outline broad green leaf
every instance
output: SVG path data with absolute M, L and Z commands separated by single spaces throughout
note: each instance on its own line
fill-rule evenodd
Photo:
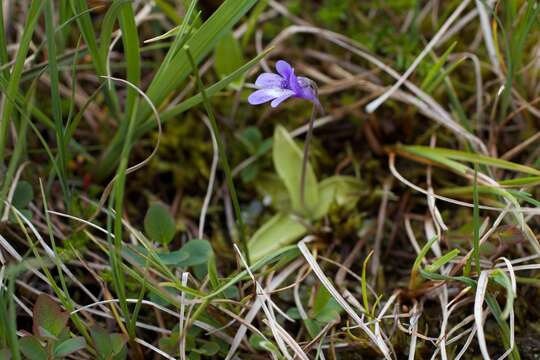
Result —
M 194 239 L 187 242 L 181 249 L 174 251 L 156 251 L 155 255 L 163 265 L 175 266 L 182 267 L 195 266 L 207 263 L 213 254 L 211 244 L 206 240 Z M 141 266 L 144 266 L 147 260 L 150 255 L 145 247 L 140 246 L 132 248 L 126 248 L 122 250 Z
M 331 205 L 334 203 L 341 207 L 344 207 L 350 209 L 354 208 L 361 194 L 362 184 L 358 179 L 348 176 L 333 176 L 323 180 L 319 185 L 319 203 L 313 218 L 317 219 L 326 215 L 330 209 Z
M 54 338 L 58 337 L 65 328 L 69 317 L 69 313 L 62 311 L 59 305 L 46 294 L 40 294 L 33 308 L 33 329 L 34 335 L 39 336 L 54 337 Z
M 309 334 L 312 339 L 314 338 L 320 333 L 321 329 L 321 325 L 318 321 L 308 318 L 307 318 L 303 320 L 305 326 Z
M 113 360 L 123 360 L 127 358 L 127 349 L 126 344 L 127 340 L 123 334 L 115 333 L 110 335 L 110 340 L 114 356 L 113 355 Z
M 86 348 L 86 342 L 84 337 L 78 336 L 80 337 L 75 337 L 67 340 L 59 344 L 55 348 L 54 353 L 55 357 L 64 357 Z
M 20 349 L 24 356 L 29 360 L 48 360 L 48 355 L 45 349 L 41 344 L 39 340 L 36 336 L 27 336 L 20 339 L 19 342 Z
M 232 32 L 230 32 L 222 38 L 217 44 L 215 50 L 215 68 L 220 78 L 224 78 L 228 75 L 232 73 L 244 63 L 245 61 L 239 41 L 233 36 Z M 241 77 L 231 83 L 231 85 L 235 90 L 239 90 L 241 87 L 244 79 Z
M 286 312 L 286 313 L 289 317 L 293 319 L 298 320 L 302 318 L 299 311 L 297 307 L 290 307 Z
M 212 248 L 210 244 L 207 240 L 194 239 L 187 242 L 179 251 L 182 259 L 186 259 L 177 262 L 176 265 L 181 267 L 194 266 L 204 264 L 206 264 L 212 255 Z
M 157 203 L 151 205 L 146 214 L 144 221 L 144 228 L 148 237 L 155 242 L 162 244 L 167 244 L 171 242 L 175 234 L 176 230 L 175 222 L 172 216 L 166 208 Z
M 249 342 L 252 347 L 257 350 L 264 350 L 270 352 L 274 354 L 279 354 L 279 351 L 275 344 L 268 340 L 257 334 L 253 334 L 249 339 Z
M 170 336 L 164 336 L 159 339 L 159 348 L 167 353 L 172 356 L 177 355 L 179 347 L 178 348 L 179 340 L 179 334 L 177 330 L 171 333 Z
M 32 212 L 27 208 L 28 204 L 32 201 L 34 195 L 33 190 L 31 184 L 25 181 L 20 181 L 17 185 L 14 192 L 12 201 L 12 205 L 20 211 L 24 217 L 28 219 L 32 219 Z M 9 221 L 13 223 L 17 223 L 17 218 L 14 212 L 9 212 Z
M 249 153 L 253 155 L 257 150 L 263 141 L 263 137 L 260 130 L 254 126 L 250 126 L 243 130 L 240 136 L 241 141 L 246 147 Z
M 99 359 L 107 360 L 112 359 L 119 360 L 125 358 L 127 354 L 125 344 L 126 346 L 127 341 L 126 337 L 122 334 L 114 333 L 110 334 L 104 329 L 96 325 L 91 328 L 91 336 L 94 342 L 95 348 L 99 356 Z
M 26 207 L 32 200 L 34 195 L 32 185 L 25 181 L 19 181 L 15 189 L 13 196 L 12 204 L 18 209 L 22 209 Z
M 315 297 L 315 301 L 311 312 L 313 317 L 318 321 L 323 323 L 327 323 L 338 318 L 343 309 L 339 303 L 335 300 L 324 286 L 320 286 L 317 290 L 317 293 Z
M 317 287 L 319 288 L 313 287 L 312 289 L 312 293 L 315 292 L 315 295 L 312 309 L 311 310 L 311 315 L 315 317 L 320 314 L 320 313 L 325 305 L 331 297 L 331 295 L 326 289 L 324 286 Z
M 107 357 L 113 355 L 112 346 L 111 347 L 110 336 L 106 330 L 96 325 L 91 328 L 91 335 L 94 342 L 95 348 L 100 358 Z
M 170 265 L 175 266 L 179 261 L 182 262 L 188 260 L 189 255 L 187 252 L 181 253 L 180 250 L 172 251 L 154 251 L 151 254 L 144 246 L 137 246 L 133 247 L 126 247 L 122 249 L 122 253 L 124 253 L 127 255 L 140 266 L 145 266 L 146 262 L 154 256 L 164 265 Z
M 288 190 L 291 201 L 293 211 L 301 213 L 309 216 L 316 210 L 319 200 L 319 193 L 317 180 L 312 167 L 308 164 L 306 173 L 304 193 L 305 205 L 305 209 L 301 203 L 301 177 L 303 157 L 302 151 L 283 126 L 278 126 L 275 130 L 274 134 L 273 151 L 273 160 L 276 171 Z
M 304 226 L 290 215 L 282 213 L 278 213 L 260 228 L 256 232 L 249 241 L 248 246 L 250 255 L 253 261 L 255 261 L 273 253 L 298 239 L 302 236 L 306 234 L 307 230 Z
M 260 166 L 257 162 L 255 162 L 250 164 L 241 171 L 241 178 L 244 183 L 249 183 L 256 179 L 258 174 L 259 174 Z
M 275 210 L 284 212 L 291 209 L 291 203 L 287 189 L 279 177 L 274 173 L 262 173 L 254 181 L 255 186 L 260 195 L 268 201 L 269 199 L 269 205 Z

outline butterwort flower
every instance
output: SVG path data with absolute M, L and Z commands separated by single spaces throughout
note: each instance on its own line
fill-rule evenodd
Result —
M 318 98 L 316 85 L 311 79 L 304 77 L 295 75 L 294 69 L 290 64 L 280 59 L 276 64 L 276 68 L 277 74 L 273 73 L 261 73 L 256 80 L 255 85 L 258 89 L 248 97 L 248 102 L 252 105 L 258 105 L 271 101 L 271 106 L 275 108 L 284 101 L 290 98 L 299 98 L 308 100 L 314 103 L 315 105 L 320 106 Z

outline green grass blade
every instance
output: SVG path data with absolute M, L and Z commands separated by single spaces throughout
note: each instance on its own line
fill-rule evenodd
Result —
M 3 67 L 8 65 L 9 59 L 7 48 L 7 44 L 5 30 L 3 7 L 0 7 L 0 66 Z M 5 78 L 9 77 L 9 73 L 7 69 L 7 68 L 2 71 Z
M 55 128 L 56 140 L 58 155 L 58 163 L 57 167 L 59 172 L 59 178 L 64 194 L 64 201 L 69 207 L 70 201 L 70 196 L 67 184 L 67 163 L 66 144 L 64 140 L 64 125 L 63 123 L 59 89 L 59 74 L 57 66 L 57 55 L 55 35 L 55 31 L 54 16 L 55 12 L 53 0 L 47 0 L 45 11 L 45 17 L 46 33 L 48 49 L 48 55 L 50 53 L 48 71 L 49 69 L 51 98 L 52 112 Z
M 218 82 L 206 88 L 205 90 L 207 97 L 212 97 L 228 86 L 233 81 L 245 73 L 269 53 L 272 49 L 268 49 L 257 56 Z M 161 119 L 163 123 L 174 118 L 195 106 L 199 105 L 203 100 L 201 92 L 166 110 L 161 115 Z M 140 136 L 157 126 L 154 120 L 148 120 L 142 125 L 137 133 Z
M 433 85 L 435 80 L 441 71 L 449 56 L 455 47 L 458 42 L 453 42 L 447 50 L 443 54 L 440 58 L 436 59 L 435 63 L 433 65 L 422 82 L 420 87 L 425 90 L 428 89 L 427 91 L 428 93 L 433 90 L 434 86 Z
M 205 91 L 200 75 L 199 70 L 192 55 L 188 45 L 184 45 L 184 50 L 187 54 L 196 77 L 197 82 L 203 101 L 204 106 L 207 113 L 218 145 L 219 157 L 224 172 L 226 177 L 228 191 L 232 201 L 235 214 L 239 237 L 240 237 L 240 245 L 244 253 L 248 265 L 250 265 L 250 257 L 244 223 L 238 198 L 226 152 L 214 114 L 213 110 Z
M 28 123 L 30 120 L 28 116 L 23 115 L 20 120 L 19 129 L 17 136 L 18 141 L 16 142 L 6 171 L 4 175 L 4 180 L 1 187 L 0 194 L 0 199 L 7 199 L 7 195 L 16 171 L 20 163 L 27 146 L 27 135 Z M 28 92 L 27 104 L 32 104 L 33 97 L 35 93 L 37 82 L 33 82 Z M 3 214 L 5 204 L 2 200 L 0 203 L 0 214 Z M 29 113 L 32 106 L 30 105 L 25 109 Z
M 421 267 L 421 263 L 433 245 L 439 238 L 435 236 L 425 244 L 420 251 L 416 258 L 411 271 L 411 275 L 409 285 L 409 289 L 413 290 L 417 285 L 417 277 Z
M 132 6 L 123 6 L 120 11 L 119 15 L 120 29 L 121 29 L 123 38 L 124 53 L 127 63 L 127 80 L 133 85 L 138 87 L 140 83 L 141 71 L 141 66 L 139 40 L 137 27 Z M 127 89 L 127 97 L 124 111 L 126 120 L 130 119 L 133 115 L 135 110 L 138 93 L 133 87 L 129 86 Z
M 32 37 L 43 6 L 44 2 L 40 0 L 33 0 L 30 6 L 26 22 L 20 42 L 18 44 L 18 49 L 14 65 L 11 72 L 5 95 L 9 98 L 14 99 L 18 91 L 19 84 Z M 11 120 L 12 113 L 14 109 L 13 103 L 8 101 L 5 104 L 2 110 L 0 128 L 0 165 L 4 163 L 4 158 L 6 151 L 6 145 L 8 134 L 9 125 Z
M 186 43 L 189 47 L 196 64 L 198 64 L 205 56 L 209 54 L 220 38 L 228 32 L 240 18 L 255 4 L 257 0 L 226 0 L 220 7 L 193 35 Z M 160 105 L 170 93 L 176 89 L 186 78 L 189 74 L 191 70 L 188 57 L 184 51 L 179 51 L 166 66 L 166 67 L 160 70 L 149 86 L 147 94 L 154 104 Z M 150 109 L 143 107 L 140 117 L 144 119 L 148 117 L 150 113 Z
M 92 19 L 88 10 L 87 1 L 81 0 L 70 0 L 71 8 L 77 19 L 77 23 L 84 39 L 88 47 L 89 55 L 90 53 L 97 75 L 100 76 L 107 75 L 107 71 L 106 64 L 100 54 L 98 43 L 98 37 L 93 26 Z M 113 91 L 108 88 L 105 88 L 105 97 L 113 115 L 116 116 L 119 112 L 119 106 L 118 99 Z
M 0 312 L 0 329 L 5 337 L 4 341 L 5 341 L 11 352 L 12 360 L 20 360 L 21 358 L 17 336 L 16 306 L 14 301 L 15 287 L 15 278 L 13 274 L 7 277 L 7 286 L 4 285 L 0 287 L 0 308 L 3 308 Z
M 538 176 L 540 175 L 540 170 L 531 167 L 500 159 L 482 155 L 457 150 L 441 148 L 433 148 L 426 146 L 418 146 L 400 146 L 400 149 L 404 150 L 418 156 L 438 161 L 439 157 L 443 157 L 448 159 L 462 161 L 470 162 L 474 164 L 480 164 L 527 174 Z
M 438 271 L 441 267 L 445 265 L 451 261 L 457 256 L 458 256 L 460 252 L 459 249 L 454 249 L 449 252 L 434 261 L 433 262 L 433 263 L 429 265 L 424 269 L 428 272 L 434 272 Z
M 226 34 L 258 0 L 226 0 L 210 17 L 186 42 L 192 52 L 196 64 L 200 63 L 212 50 L 221 37 Z M 183 83 L 191 71 L 189 60 L 185 51 L 178 51 L 169 62 L 164 62 L 149 86 L 147 94 L 151 101 L 158 107 Z M 117 160 L 125 137 L 124 131 L 115 136 L 109 147 L 105 152 L 103 159 L 96 172 L 98 178 L 106 177 Z M 137 121 L 140 125 L 151 116 L 151 108 L 146 104 L 141 104 Z

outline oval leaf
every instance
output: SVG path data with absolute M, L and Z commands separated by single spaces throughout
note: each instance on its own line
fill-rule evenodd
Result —
M 19 342 L 20 349 L 27 359 L 32 360 L 47 360 L 48 356 L 47 352 L 41 344 L 37 337 L 33 336 L 28 336 L 20 339 Z
M 17 183 L 13 196 L 12 204 L 17 208 L 21 209 L 25 208 L 32 200 L 34 195 L 32 185 L 25 181 L 21 181 Z
M 69 313 L 62 311 L 61 307 L 51 298 L 45 294 L 40 294 L 33 308 L 33 331 L 35 336 L 58 337 L 67 324 L 69 317 Z
M 232 32 L 230 32 L 222 38 L 217 44 L 215 50 L 215 67 L 220 78 L 224 78 L 228 75 L 232 73 L 241 66 L 245 61 L 240 44 L 237 39 L 233 36 Z M 235 89 L 240 89 L 243 81 L 243 77 L 239 77 L 231 83 L 231 87 Z
M 288 214 L 279 213 L 273 217 L 256 232 L 250 240 L 248 247 L 251 259 L 255 261 L 268 255 L 300 238 L 307 233 L 307 229 L 300 223 Z
M 71 338 L 63 342 L 56 346 L 54 353 L 56 357 L 64 357 L 86 348 L 86 342 L 83 337 L 79 336 L 80 337 Z
M 319 185 L 320 200 L 316 211 L 313 218 L 317 219 L 326 215 L 330 209 L 331 205 L 335 203 L 336 205 L 350 209 L 355 206 L 361 194 L 362 184 L 358 179 L 350 176 L 333 176 L 323 180 Z
M 278 126 L 275 131 L 274 135 L 273 152 L 273 160 L 276 171 L 284 183 L 288 191 L 290 197 L 293 210 L 308 216 L 315 210 L 319 201 L 318 183 L 313 170 L 309 163 L 307 167 L 306 176 L 304 187 L 305 208 L 301 205 L 301 174 L 302 170 L 303 154 L 299 146 L 293 140 L 284 127 Z
M 161 244 L 167 244 L 171 242 L 175 234 L 176 230 L 174 219 L 167 209 L 161 205 L 156 203 L 151 205 L 146 214 L 144 221 L 145 232 L 150 239 Z
M 194 266 L 204 264 L 206 264 L 212 254 L 212 248 L 210 244 L 207 240 L 194 239 L 187 242 L 178 252 L 180 260 L 176 262 L 176 265 L 181 267 Z

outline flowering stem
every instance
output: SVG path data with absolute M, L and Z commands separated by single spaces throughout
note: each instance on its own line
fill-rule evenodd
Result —
M 303 153 L 303 158 L 301 175 L 300 184 L 300 200 L 302 208 L 306 211 L 305 200 L 305 181 L 307 169 L 307 166 L 309 162 L 309 146 L 311 141 L 313 130 L 313 126 L 315 118 L 317 111 L 317 104 L 314 102 L 312 111 L 304 144 Z
M 211 127 L 217 142 L 220 161 L 226 178 L 227 185 L 235 213 L 237 227 L 240 239 L 240 244 L 249 266 L 250 264 L 250 258 L 245 233 L 245 229 L 238 198 L 229 164 L 227 158 L 224 145 L 219 133 L 219 129 L 211 106 L 209 101 L 203 84 L 200 77 L 198 67 L 195 62 L 188 46 L 183 46 L 186 52 L 196 78 L 197 83 L 202 97 L 204 106 L 209 118 Z

